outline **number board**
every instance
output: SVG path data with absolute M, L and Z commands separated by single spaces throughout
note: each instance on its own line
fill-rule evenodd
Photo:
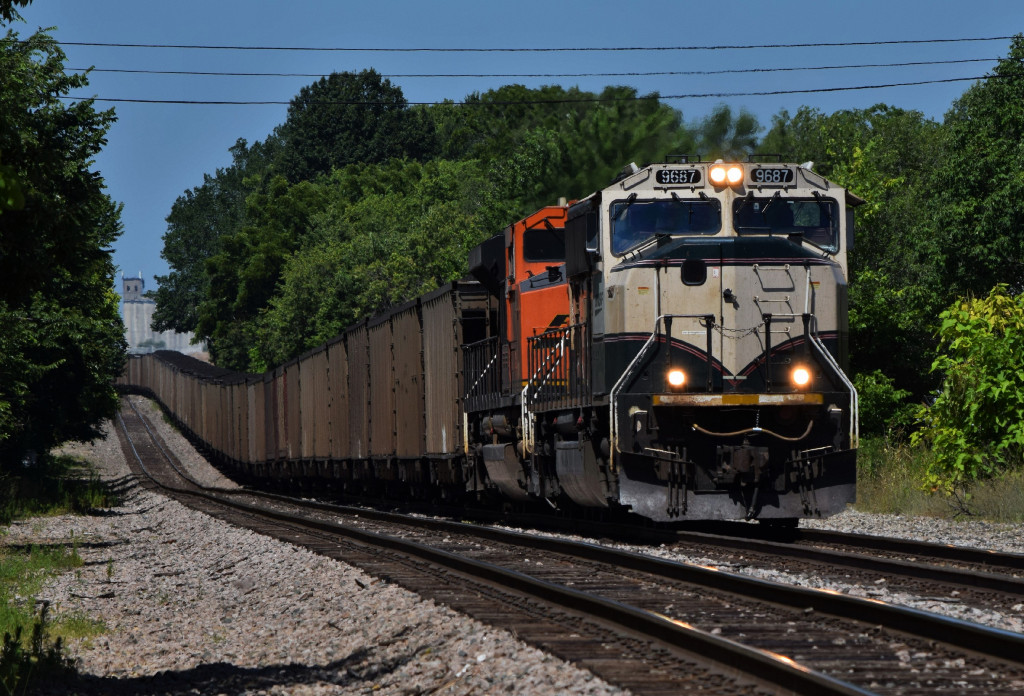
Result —
M 793 184 L 795 180 L 794 170 L 790 167 L 758 167 L 750 170 L 749 175 L 751 183 L 756 186 L 781 186 Z
M 674 169 L 659 169 L 656 173 L 656 180 L 658 184 L 681 185 L 696 185 L 701 183 L 702 177 L 701 170 L 694 168 L 676 168 Z

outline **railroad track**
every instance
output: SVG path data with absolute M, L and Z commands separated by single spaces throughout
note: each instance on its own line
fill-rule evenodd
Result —
M 674 693 L 712 685 L 718 693 L 934 693 L 952 689 L 956 693 L 1010 693 L 1024 691 L 1024 637 L 881 603 L 771 583 L 596 546 L 452 523 L 372 515 L 363 510 L 339 525 L 338 510 L 258 498 L 252 493 L 204 492 L 191 484 L 174 486 L 173 493 L 212 513 L 345 560 L 492 623 L 512 628 L 524 639 L 593 670 L 604 678 L 639 693 Z M 145 427 L 126 414 L 122 426 L 127 450 L 139 455 L 138 467 L 165 470 L 154 477 L 169 477 L 158 442 L 143 446 Z

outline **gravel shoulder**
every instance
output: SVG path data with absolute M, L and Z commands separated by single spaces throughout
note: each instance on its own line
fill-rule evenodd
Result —
M 0 544 L 78 540 L 85 567 L 49 582 L 39 598 L 50 600 L 55 612 L 84 613 L 105 622 L 107 633 L 68 645 L 82 675 L 73 693 L 406 694 L 508 693 L 513 694 L 616 694 L 625 692 L 572 665 L 522 643 L 507 631 L 499 631 L 341 563 L 224 523 L 130 484 L 119 507 L 96 515 L 43 518 L 14 523 L 0 539 Z M 828 520 L 800 522 L 802 526 L 902 537 L 1024 553 L 1024 540 L 1017 525 L 869 514 L 849 510 Z M 1024 629 L 1024 605 L 1008 606 L 1005 611 L 983 616 L 958 606 L 955 598 L 916 599 L 889 593 L 883 579 L 873 588 L 846 587 L 813 577 L 792 577 L 748 567 L 731 569 L 778 581 L 831 589 L 898 602 L 1020 632 Z M 103 441 L 66 450 L 91 460 L 106 480 L 123 482 L 132 479 L 112 429 Z M 233 485 L 203 459 L 178 432 L 156 417 L 158 430 L 195 478 L 209 485 Z M 685 558 L 666 550 L 635 548 L 674 559 L 707 564 L 707 559 Z M 132 396 L 142 407 L 153 408 L 147 400 Z
M 276 694 L 481 694 L 618 694 L 627 693 L 568 663 L 526 645 L 507 632 L 495 629 L 344 564 L 227 524 L 133 485 L 125 494 L 121 506 L 98 515 L 40 518 L 12 524 L 0 543 L 78 541 L 85 566 L 48 583 L 39 598 L 50 600 L 54 612 L 83 613 L 105 622 L 107 633 L 68 645 L 82 676 L 72 687 L 72 693 L 176 694 L 197 693 Z M 123 480 L 130 476 L 112 429 L 104 441 L 68 450 L 94 462 L 107 480 Z M 219 475 L 194 454 L 184 458 L 193 472 L 213 480 Z M 185 441 L 162 426 L 163 436 L 175 450 Z

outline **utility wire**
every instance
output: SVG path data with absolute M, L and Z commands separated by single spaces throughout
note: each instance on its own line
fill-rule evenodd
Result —
M 648 99 L 668 100 L 767 96 L 797 94 L 822 93 L 876 89 L 981 80 L 988 78 L 982 76 L 856 86 L 744 92 L 695 93 L 689 94 L 637 96 L 638 97 L 591 98 L 552 100 L 485 101 L 457 102 L 452 101 L 436 102 L 406 102 L 410 105 L 433 106 L 439 105 L 492 107 L 497 106 L 586 103 L 636 101 Z M 79 101 L 90 100 L 98 102 L 197 105 L 289 105 L 291 101 L 262 100 L 252 101 L 208 100 L 169 100 L 63 96 L 59 98 Z M 325 105 L 363 105 L 367 106 L 390 105 L 383 102 L 369 101 L 344 101 L 327 100 L 316 102 Z
M 385 53 L 407 53 L 414 52 L 437 53 L 540 53 L 563 52 L 645 52 L 797 48 L 935 44 L 1012 40 L 1013 36 L 989 37 L 847 42 L 827 42 L 775 44 L 698 45 L 658 47 L 646 46 L 624 47 L 546 47 L 524 48 L 430 48 L 426 47 L 410 48 L 250 46 L 178 44 L 155 44 L 57 41 L 58 45 L 73 46 L 132 48 L 158 48 L 214 50 L 266 51 L 370 52 Z
M 381 74 L 385 78 L 569 78 L 592 77 L 638 77 L 661 76 L 705 76 L 730 74 L 840 70 L 848 69 L 910 67 L 988 62 L 996 62 L 1001 58 L 975 58 L 969 59 L 840 65 L 734 69 L 683 71 L 562 73 L 444 73 L 405 73 Z M 304 78 L 327 77 L 328 73 L 275 73 L 129 69 L 99 68 L 67 68 L 68 72 L 84 72 L 168 75 L 249 77 L 300 77 Z

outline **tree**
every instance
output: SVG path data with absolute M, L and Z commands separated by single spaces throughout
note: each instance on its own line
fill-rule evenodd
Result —
M 120 233 L 120 209 L 104 192 L 103 180 L 92 168 L 92 159 L 105 143 L 105 135 L 114 118 L 113 111 L 97 112 L 90 100 L 65 104 L 60 97 L 87 85 L 86 76 L 64 74 L 64 55 L 51 37 L 39 32 L 23 42 L 11 31 L 0 43 L 0 149 L 5 164 L 4 181 L 16 179 L 23 199 L 0 215 L 0 323 L 5 328 L 0 337 L 0 466 L 33 459 L 63 441 L 98 438 L 102 422 L 115 413 L 118 399 L 111 383 L 123 367 L 125 345 L 117 295 L 113 291 L 114 269 L 109 248 Z
M 969 88 L 946 115 L 943 155 L 944 166 L 937 168 L 931 182 L 934 191 L 941 192 L 932 208 L 943 287 L 948 288 L 950 298 L 970 293 L 981 295 L 1000 282 L 1017 291 L 1024 289 L 1024 130 L 1024 37 L 1017 35 L 1013 40 L 1007 58 L 1000 61 L 989 77 Z
M 734 117 L 731 108 L 726 105 L 720 105 L 708 116 L 703 119 L 694 129 L 700 136 L 696 146 L 697 150 L 705 159 L 712 160 L 720 158 L 736 160 L 742 158 L 753 151 L 757 142 L 757 133 L 762 129 L 755 116 L 742 108 L 739 114 Z
M 301 89 L 289 106 L 287 121 L 280 129 L 284 147 L 281 171 L 293 183 L 330 173 L 332 169 L 358 162 L 376 163 L 395 158 L 427 159 L 433 155 L 436 149 L 433 125 L 422 111 L 409 108 L 400 88 L 371 69 L 357 73 L 347 72 L 335 73 Z
M 288 257 L 298 249 L 301 239 L 309 229 L 314 215 L 323 210 L 325 203 L 323 188 L 317 183 L 305 181 L 292 186 L 281 176 L 276 176 L 268 183 L 266 191 L 252 194 L 248 199 L 245 222 L 239 230 L 221 238 L 219 251 L 204 262 L 208 289 L 197 310 L 196 334 L 206 340 L 211 356 L 218 365 L 238 370 L 246 369 L 249 362 L 249 348 L 255 334 L 255 319 L 274 294 L 283 267 Z
M 158 331 L 174 330 L 181 333 L 196 332 L 199 320 L 198 307 L 209 293 L 209 278 L 206 273 L 206 261 L 221 251 L 221 238 L 238 232 L 246 220 L 246 198 L 266 186 L 274 160 L 281 155 L 281 143 L 275 135 L 262 142 L 256 142 L 250 148 L 244 139 L 239 139 L 230 150 L 233 162 L 229 167 L 218 169 L 214 176 L 205 175 L 203 184 L 186 192 L 175 201 L 167 218 L 168 225 L 161 254 L 171 269 L 167 276 L 156 276 L 158 287 L 154 295 L 156 306 L 153 318 L 153 330 Z
M 281 363 L 330 338 L 353 323 L 465 275 L 468 251 L 496 230 L 488 187 L 494 180 L 476 161 L 415 163 L 395 160 L 383 165 L 352 165 L 319 182 L 330 201 L 323 213 L 314 217 L 300 249 L 286 260 L 276 292 L 259 316 L 257 334 L 250 357 L 250 369 L 260 369 Z
M 600 94 L 548 85 L 533 90 L 521 85 L 509 85 L 481 94 L 470 94 L 462 108 L 446 104 L 431 108 L 441 152 L 449 159 L 476 159 L 493 171 L 516 202 L 517 217 L 562 198 L 579 198 L 607 185 L 622 168 L 633 161 L 643 164 L 663 160 L 669 154 L 695 151 L 693 134 L 683 126 L 680 112 L 662 103 L 656 93 L 640 96 L 634 88 L 621 86 L 606 87 Z
M 936 194 L 928 183 L 929 172 L 941 166 L 940 125 L 918 113 L 881 104 L 865 109 L 839 111 L 829 115 L 804 107 L 791 117 L 785 110 L 773 118 L 773 126 L 757 149 L 782 154 L 787 161 L 813 161 L 815 169 L 867 201 L 856 210 L 856 237 L 850 257 L 850 320 L 852 369 L 868 397 L 863 406 L 883 411 L 868 413 L 863 420 L 866 433 L 881 434 L 892 426 L 906 426 L 907 398 L 923 399 L 935 386 L 935 378 L 927 370 L 934 344 L 934 318 L 950 300 L 938 280 L 935 249 L 935 236 L 928 210 Z
M 32 0 L 0 0 L 0 19 L 2 19 L 9 22 L 15 19 L 20 19 L 20 17 L 15 9 L 16 6 L 25 7 L 29 5 Z

